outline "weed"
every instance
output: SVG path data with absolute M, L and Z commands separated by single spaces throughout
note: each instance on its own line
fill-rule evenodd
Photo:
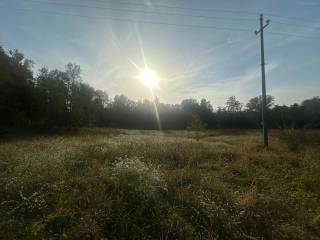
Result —
M 229 239 L 319 239 L 320 199 L 319 183 L 320 159 L 318 147 L 319 132 L 288 130 L 271 132 L 269 149 L 258 147 L 260 136 L 257 131 L 201 132 L 173 131 L 167 132 L 96 129 L 84 129 L 74 133 L 61 134 L 13 139 L 0 142 L 0 239 L 7 239 Z

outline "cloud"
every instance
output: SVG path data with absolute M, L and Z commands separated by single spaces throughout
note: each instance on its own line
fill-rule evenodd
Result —
M 271 42 L 269 48 L 269 50 L 274 50 L 278 48 L 282 48 L 295 43 L 304 41 L 308 41 L 309 43 L 313 41 L 318 41 L 317 37 L 319 37 L 320 21 L 320 18 L 314 19 L 308 23 L 300 24 L 305 27 L 302 27 L 296 28 L 293 34 L 291 35 L 290 35 L 292 31 L 288 31 L 288 29 L 283 30 L 285 31 L 278 32 L 285 35 L 277 35 L 278 31 L 277 33 L 273 35 L 271 31 L 271 35 L 272 39 L 276 39 L 275 38 L 277 39 L 269 42 Z M 287 36 L 284 34 L 288 33 L 288 35 Z M 288 25 L 284 27 L 288 28 Z M 265 34 L 268 36 L 268 33 Z M 271 23 L 272 25 L 272 20 Z
M 320 96 L 320 87 L 314 86 L 288 86 L 290 87 L 286 87 L 276 88 L 272 90 L 273 96 L 275 96 L 277 104 L 282 105 L 289 105 L 295 103 L 301 103 L 303 100 L 311 98 L 314 96 Z
M 244 102 L 248 101 L 253 96 L 254 91 L 257 95 L 261 94 L 261 71 L 259 67 L 251 67 L 246 69 L 242 75 L 227 78 L 223 76 L 216 76 L 212 79 L 211 83 L 203 84 L 196 84 L 198 83 L 191 84 L 179 82 L 172 87 L 165 95 L 166 98 L 171 99 L 181 100 L 185 98 L 195 98 L 199 99 L 203 97 L 207 98 L 213 103 L 215 107 L 223 105 L 228 97 L 234 95 L 239 99 Z M 279 62 L 273 62 L 266 66 L 266 72 L 267 74 L 279 67 Z

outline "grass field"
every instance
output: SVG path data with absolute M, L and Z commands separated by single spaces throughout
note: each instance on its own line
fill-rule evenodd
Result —
M 0 239 L 252 239 L 320 239 L 320 131 L 271 131 L 271 146 L 268 150 L 261 147 L 261 134 L 257 131 L 167 132 L 96 129 L 82 129 L 78 133 L 8 138 L 0 142 Z

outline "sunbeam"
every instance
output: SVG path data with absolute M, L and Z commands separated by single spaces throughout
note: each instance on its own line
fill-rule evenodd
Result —
M 137 27 L 136 26 L 136 30 L 139 46 L 140 52 L 143 62 L 144 66 L 143 67 L 139 67 L 136 63 L 129 58 L 127 58 L 130 63 L 137 69 L 138 73 L 137 79 L 139 79 L 143 84 L 149 88 L 151 95 L 157 122 L 158 126 L 158 128 L 161 132 L 162 127 L 161 126 L 161 122 L 155 95 L 154 93 L 154 89 L 157 88 L 159 89 L 159 81 L 160 79 L 156 72 L 148 66 L 147 60 L 145 54 L 145 50 L 144 52 L 142 41 Z

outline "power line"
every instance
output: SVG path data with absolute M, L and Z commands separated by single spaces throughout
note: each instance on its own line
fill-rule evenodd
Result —
M 231 13 L 238 14 L 242 14 L 254 16 L 260 14 L 259 12 L 249 11 L 225 10 L 227 9 L 206 8 L 202 8 L 182 7 L 163 4 L 155 4 L 154 6 L 162 8 L 173 9 L 188 10 L 193 11 L 212 12 Z M 148 7 L 148 5 L 141 3 L 134 3 L 126 1 L 110 0 L 104 0 L 106 1 L 100 0 L 90 0 L 90 2 L 108 3 L 115 4 L 126 5 L 139 6 Z M 277 18 L 279 18 L 298 21 L 308 22 L 313 21 L 310 19 L 301 18 L 293 17 L 289 17 L 283 16 L 273 13 L 268 13 L 268 12 L 264 14 Z
M 267 15 L 272 17 L 284 19 L 290 20 L 294 20 L 296 21 L 308 23 L 309 22 L 314 20 L 304 18 L 290 17 L 282 16 L 277 14 L 271 13 L 267 13 Z
M 157 21 L 138 20 L 134 19 L 122 18 L 110 17 L 106 17 L 90 16 L 77 14 L 64 12 L 52 11 L 43 10 L 35 9 L 12 8 L 8 8 L 5 6 L 0 6 L 0 8 L 5 9 L 16 11 L 31 12 L 36 12 L 45 14 L 49 14 L 63 16 L 77 17 L 89 19 L 102 20 L 110 20 L 122 22 L 130 22 L 130 23 L 134 22 L 142 24 L 145 24 L 160 25 L 178 27 L 190 28 L 203 29 L 212 29 L 224 31 L 229 31 L 248 32 L 252 32 L 252 30 L 251 29 L 247 29 L 227 27 L 213 26 L 209 25 L 189 24 L 184 24 L 172 23 Z M 271 32 L 268 34 L 275 35 L 280 35 L 291 36 L 301 38 L 309 38 L 320 39 L 316 37 L 305 36 L 292 34 L 290 33 L 285 33 Z
M 281 32 L 274 32 L 270 31 L 272 32 L 268 32 L 268 34 L 273 35 L 288 36 L 300 38 L 309 39 L 320 39 L 319 37 L 307 36 L 300 35 L 288 33 L 286 32 L 287 33 Z
M 131 22 L 129 23 L 135 22 L 145 24 L 163 25 L 180 27 L 193 28 L 213 29 L 218 30 L 240 31 L 245 32 L 251 32 L 251 30 L 249 29 L 232 28 L 207 25 L 185 24 L 170 23 L 166 22 L 154 21 L 139 20 L 124 18 L 108 17 L 104 17 L 90 16 L 71 13 L 63 12 L 51 11 L 35 9 L 12 8 L 9 8 L 2 6 L 0 6 L 0 8 L 5 8 L 9 10 L 19 11 L 32 12 L 37 12 L 46 14 L 50 14 L 64 16 L 70 16 L 83 18 L 101 20 L 112 20 L 126 22 Z
M 170 13 L 166 12 L 150 11 L 139 10 L 125 9 L 113 8 L 101 6 L 95 6 L 79 4 L 66 3 L 58 2 L 43 1 L 33 0 L 28 0 L 26 1 L 34 2 L 34 4 L 41 3 L 60 6 L 68 6 L 73 7 L 88 8 L 102 10 L 108 10 L 121 12 L 125 11 L 126 12 L 130 12 L 148 14 L 168 15 L 175 16 L 192 17 L 196 18 L 213 19 L 229 20 L 236 21 L 243 21 L 254 22 L 257 20 L 245 18 L 223 17 L 198 15 L 179 13 Z M 274 23 L 295 27 L 297 27 L 304 28 L 312 30 L 319 30 L 320 28 L 314 28 L 307 25 L 303 25 L 291 23 L 282 22 L 276 21 L 271 21 Z
M 123 9 L 101 6 L 95 6 L 79 4 L 75 4 L 62 2 L 53 2 L 34 0 L 27 0 L 36 3 L 42 3 L 61 6 L 60 5 L 75 7 L 79 7 L 103 10 L 120 11 L 134 12 L 147 14 L 170 15 L 175 16 L 190 17 L 208 19 L 219 19 L 223 20 L 242 21 L 255 22 L 255 19 L 243 18 L 226 17 L 214 16 L 196 15 L 192 14 L 178 13 L 164 12 L 139 10 L 133 9 Z M 314 28 L 307 25 L 303 25 L 299 24 L 282 22 L 278 21 L 272 21 L 279 24 L 296 27 L 306 28 L 314 30 L 319 30 L 320 28 Z M 201 10 L 206 11 L 211 11 L 224 12 L 233 13 L 248 14 L 248 13 L 256 15 L 258 13 L 250 12 L 245 12 L 229 10 L 207 9 L 201 9 Z M 121 2 L 115 2 L 112 0 L 106 0 L 112 3 L 110 4 L 115 4 L 139 6 L 147 7 L 147 5 L 143 4 L 128 2 L 119 1 Z M 197 10 L 200 12 L 200 8 L 191 8 L 179 7 L 164 5 L 156 5 L 158 6 L 168 8 L 180 9 Z M 270 13 L 269 15 L 274 17 L 287 19 L 302 20 L 299 18 L 295 18 L 285 17 Z M 92 1 L 98 2 L 109 3 L 104 1 L 98 0 L 93 0 Z M 307 22 L 305 19 L 301 21 Z
M 231 13 L 244 14 L 248 15 L 252 15 L 256 16 L 257 14 L 256 12 L 240 11 L 232 10 L 228 10 L 212 8 L 198 8 L 184 7 L 174 6 L 162 4 L 157 4 L 153 6 L 170 9 L 189 10 L 195 11 L 210 12 L 216 12 Z M 126 1 L 110 0 L 103 1 L 101 0 L 91 0 L 91 2 L 95 2 L 106 3 L 108 2 L 114 4 L 129 5 L 136 6 L 140 6 L 147 7 L 148 5 L 141 3 L 134 3 Z
M 175 16 L 192 17 L 196 18 L 213 19 L 229 20 L 238 21 L 246 21 L 253 22 L 257 21 L 254 19 L 242 18 L 224 17 L 212 16 L 198 15 L 179 13 L 164 12 L 154 11 L 150 11 L 131 9 L 125 9 L 113 8 L 101 6 L 95 6 L 80 4 L 76 4 L 68 3 L 43 1 L 33 0 L 28 0 L 26 1 L 34 2 L 34 4 L 39 3 L 61 6 L 66 6 L 75 7 L 88 8 L 102 10 L 120 11 L 121 12 L 125 11 L 126 12 L 140 13 L 147 14 L 170 15 Z
M 320 30 L 320 27 L 311 27 L 307 25 L 296 24 L 292 23 L 281 22 L 272 20 L 273 23 L 282 24 L 280 25 L 285 25 L 289 26 L 296 27 L 304 28 L 312 30 Z

